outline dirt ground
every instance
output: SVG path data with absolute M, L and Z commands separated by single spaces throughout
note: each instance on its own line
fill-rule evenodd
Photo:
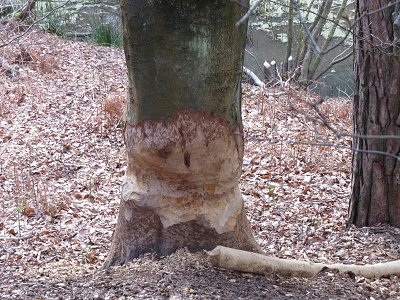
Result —
M 127 79 L 122 50 L 100 47 L 81 42 L 66 41 L 57 37 L 33 31 L 19 40 L 1 49 L 0 88 L 0 299 L 400 299 L 400 281 L 398 276 L 378 279 L 368 279 L 326 271 L 311 279 L 285 278 L 274 275 L 261 276 L 216 269 L 209 265 L 206 253 L 191 254 L 183 249 L 168 257 L 143 256 L 124 266 L 102 270 L 118 213 L 119 190 L 126 163 L 120 124 L 126 93 Z M 313 111 L 306 105 L 319 97 L 286 87 L 263 89 L 244 85 L 243 110 L 246 145 L 241 186 L 249 218 L 257 240 L 265 253 L 278 257 L 299 259 L 316 262 L 365 264 L 396 260 L 400 257 L 400 230 L 383 226 L 345 230 L 351 178 L 351 152 L 345 149 L 352 143 L 348 139 L 339 140 L 325 128 L 312 121 Z M 335 99 L 322 104 L 321 111 L 338 130 L 351 132 L 351 100 Z M 16 36 L 15 27 L 2 32 L 1 40 L 6 41 Z
M 275 275 L 265 276 L 259 276 L 216 269 L 210 267 L 205 253 L 190 254 L 186 250 L 181 250 L 171 256 L 160 258 L 145 256 L 135 260 L 127 265 L 106 270 L 96 270 L 96 268 L 85 268 L 73 262 L 68 265 L 53 264 L 53 269 L 49 266 L 34 274 L 28 272 L 18 276 L 10 275 L 2 276 L 1 295 L 4 299 L 388 299 L 381 294 L 353 276 L 337 274 L 333 272 L 323 272 L 314 278 L 310 279 L 284 278 Z

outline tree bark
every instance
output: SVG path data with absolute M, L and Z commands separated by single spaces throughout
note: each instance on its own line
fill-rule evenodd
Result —
M 366 1 L 358 0 L 356 4 L 356 18 L 363 16 L 356 24 L 355 39 L 355 59 L 354 63 L 356 78 L 356 84 L 353 111 L 354 134 L 359 135 L 400 135 L 400 57 L 395 52 L 393 22 L 391 17 L 394 7 L 386 7 L 391 1 L 370 0 Z M 349 210 L 349 225 L 354 224 L 359 227 L 380 224 L 389 224 L 400 228 L 400 163 L 397 159 L 387 156 L 371 153 L 354 152 L 353 157 L 352 192 Z M 353 147 L 365 151 L 381 151 L 400 156 L 400 139 L 385 139 L 359 138 L 355 137 L 353 141 Z M 376 11 L 367 15 L 363 14 Z
M 317 17 L 319 20 L 314 22 L 312 26 L 313 28 L 311 32 L 314 38 L 315 43 L 317 43 L 321 37 L 322 32 L 324 28 L 327 23 L 329 14 L 330 14 L 332 5 L 334 0 L 324 0 L 318 13 Z M 312 65 L 315 55 L 315 51 L 311 43 L 310 44 L 306 54 L 302 63 L 300 81 L 301 82 L 308 84 L 312 78 L 310 73 Z
M 145 252 L 154 252 L 164 256 L 183 246 L 190 250 L 211 249 L 218 245 L 250 250 L 258 250 L 245 214 L 242 197 L 238 185 L 241 172 L 243 152 L 243 141 L 240 105 L 240 85 L 247 24 L 235 28 L 235 23 L 247 10 L 235 1 L 189 0 L 151 1 L 143 0 L 121 0 L 121 7 L 124 32 L 124 47 L 128 69 L 129 83 L 129 97 L 124 135 L 128 156 L 128 166 L 122 188 L 122 197 L 118 220 L 106 266 L 125 263 Z

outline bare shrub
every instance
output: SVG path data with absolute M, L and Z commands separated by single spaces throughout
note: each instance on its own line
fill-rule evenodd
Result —
M 109 127 L 117 127 L 121 126 L 124 112 L 125 102 L 126 104 L 126 99 L 120 95 L 113 95 L 106 98 L 103 105 L 103 110 L 105 115 L 106 121 L 106 126 Z

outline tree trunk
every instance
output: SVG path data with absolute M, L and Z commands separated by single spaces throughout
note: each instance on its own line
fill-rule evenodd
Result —
M 284 63 L 283 74 L 284 78 L 288 78 L 289 77 L 288 72 L 293 71 L 290 68 L 289 63 L 289 59 L 292 55 L 293 42 L 294 32 L 293 28 L 294 18 L 294 0 L 289 0 L 288 17 L 287 41 L 286 54 L 286 55 Z
M 391 1 L 365 0 L 357 0 L 356 5 L 356 19 L 369 12 L 374 12 L 361 18 L 356 24 L 355 41 L 355 65 L 356 82 L 353 111 L 354 133 L 358 135 L 400 135 L 400 58 L 394 48 L 394 34 L 392 16 L 393 6 L 384 9 Z M 353 157 L 352 192 L 349 210 L 349 223 L 358 226 L 369 226 L 379 224 L 389 224 L 400 228 L 400 161 L 391 157 L 373 153 L 354 152 Z M 400 156 L 400 139 L 357 138 L 353 139 L 353 147 L 365 151 L 381 151 Z
M 154 252 L 165 256 L 179 248 L 187 246 L 189 250 L 212 249 L 219 244 L 247 250 L 258 250 L 244 210 L 242 197 L 238 185 L 242 167 L 243 145 L 240 99 L 241 95 L 240 87 L 247 23 L 235 29 L 235 23 L 247 10 L 235 1 L 191 0 L 181 0 L 173 1 L 121 0 L 121 7 L 124 32 L 124 47 L 128 69 L 129 83 L 129 97 L 124 135 L 128 156 L 128 166 L 122 188 L 122 197 L 118 220 L 106 266 L 125 263 L 145 252 Z
M 328 17 L 331 11 L 332 3 L 333 5 L 333 0 L 324 0 L 319 10 L 317 19 L 319 19 L 318 22 L 314 21 L 312 28 L 312 33 L 315 43 L 317 43 L 321 37 L 324 28 L 328 21 Z M 315 55 L 315 50 L 313 46 L 310 42 L 307 52 L 302 63 L 301 71 L 300 82 L 304 83 L 308 85 L 311 79 L 311 74 L 310 72 Z

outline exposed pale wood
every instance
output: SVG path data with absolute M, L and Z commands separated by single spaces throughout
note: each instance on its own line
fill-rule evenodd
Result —
M 249 76 L 253 79 L 255 85 L 262 87 L 266 86 L 265 85 L 264 82 L 263 82 L 258 78 L 256 74 L 255 75 L 252 71 L 245 67 L 243 67 L 243 72 Z
M 315 263 L 290 259 L 284 259 L 267 256 L 251 252 L 219 246 L 208 253 L 213 266 L 239 271 L 249 273 L 255 273 L 262 274 L 275 273 L 286 276 L 307 277 L 312 277 L 326 268 L 335 269 L 342 273 L 350 272 L 358 276 L 362 276 L 368 278 L 377 278 L 392 275 L 400 275 L 400 260 L 383 263 L 364 265 L 331 264 Z

